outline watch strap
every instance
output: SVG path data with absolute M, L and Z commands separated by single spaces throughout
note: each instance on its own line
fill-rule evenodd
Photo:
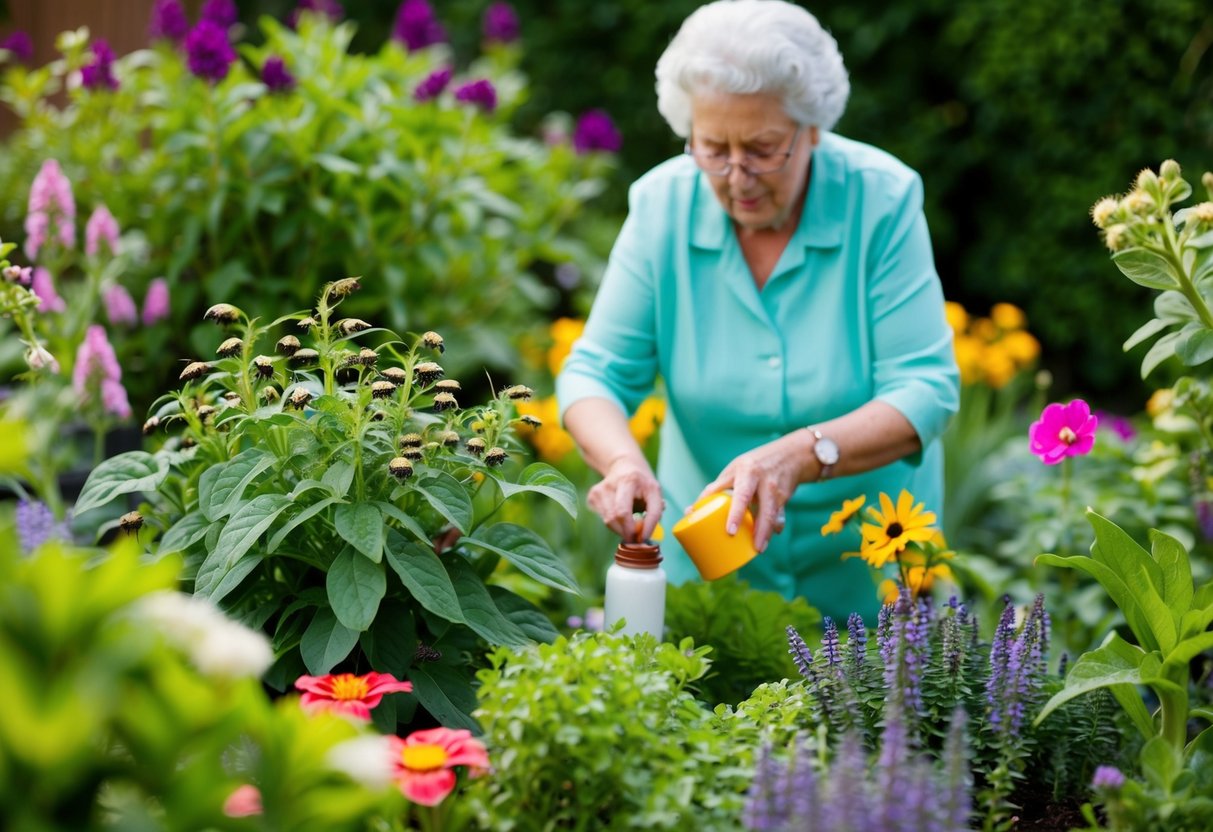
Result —
M 825 438 L 821 431 L 815 428 L 809 428 L 815 438 L 814 451 L 814 455 L 818 460 L 821 466 L 819 472 L 816 482 L 827 480 L 833 471 L 834 463 L 825 463 L 817 452 L 816 445 Z

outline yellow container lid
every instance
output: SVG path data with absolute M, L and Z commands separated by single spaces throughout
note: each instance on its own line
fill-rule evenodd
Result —
M 737 533 L 730 536 L 726 530 L 727 517 L 732 503 L 731 492 L 719 492 L 705 496 L 694 504 L 689 512 L 674 525 L 673 534 L 690 557 L 704 580 L 715 580 L 736 571 L 758 555 L 753 542 L 754 522 L 751 512 L 747 509 Z

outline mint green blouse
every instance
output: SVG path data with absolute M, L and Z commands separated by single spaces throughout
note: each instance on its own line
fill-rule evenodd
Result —
M 745 261 L 730 219 L 691 158 L 682 155 L 658 166 L 631 186 L 629 214 L 617 239 L 585 329 L 556 380 L 561 413 L 579 399 L 603 396 L 630 414 L 653 389 L 658 374 L 664 379 L 669 408 L 662 428 L 657 473 L 668 505 L 662 523 L 668 530 L 706 484 L 739 454 L 805 426 L 841 416 L 874 399 L 886 402 L 907 417 L 922 441 L 924 451 L 868 473 L 801 485 L 788 503 L 786 528 L 739 574 L 754 586 L 803 598 L 841 621 L 851 610 L 871 615 L 879 605 L 867 565 L 840 555 L 860 548 L 857 532 L 823 538 L 819 529 L 846 499 L 864 494 L 873 506 L 882 490 L 894 498 L 905 487 L 929 509 L 941 513 L 943 460 L 939 438 L 958 406 L 958 375 L 924 214 L 921 179 L 913 170 L 877 148 L 824 132 L 814 153 L 806 204 L 800 223 L 765 286 L 759 291 Z M 667 574 L 673 583 L 699 578 L 696 569 L 669 533 L 661 543 Z

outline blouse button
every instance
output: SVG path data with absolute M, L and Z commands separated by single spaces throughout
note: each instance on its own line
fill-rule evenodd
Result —
M 772 356 L 768 359 L 768 363 L 771 368 L 776 369 L 780 367 L 782 363 L 781 357 L 776 355 Z

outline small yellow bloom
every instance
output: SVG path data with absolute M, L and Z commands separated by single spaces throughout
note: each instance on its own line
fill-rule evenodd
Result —
M 1001 342 L 990 346 L 983 354 L 982 372 L 985 382 L 994 389 L 1001 389 L 1013 379 L 1019 369 L 1011 356 L 1002 346 Z
M 913 566 L 908 569 L 906 577 L 907 585 L 913 598 L 930 591 L 936 579 L 950 580 L 952 576 L 950 568 L 945 564 L 938 564 L 926 569 L 922 566 Z M 878 592 L 885 604 L 894 604 L 898 599 L 900 592 L 900 582 L 887 578 L 879 587 Z
M 986 346 L 976 338 L 966 335 L 957 335 L 954 340 L 954 351 L 962 382 L 966 384 L 971 384 L 981 380 L 984 376 L 983 367 L 983 356 Z
M 558 374 L 574 343 L 583 333 L 585 326 L 585 321 L 580 319 L 566 318 L 560 318 L 552 322 L 549 331 L 553 344 L 548 353 L 548 366 L 553 376 Z
M 1012 304 L 1003 302 L 995 304 L 991 310 L 991 317 L 994 323 L 1001 329 L 1005 331 L 1012 331 L 1022 329 L 1026 326 L 1026 317 L 1022 310 Z
M 965 332 L 968 326 L 969 316 L 962 304 L 948 300 L 945 304 L 945 314 L 949 325 L 955 334 L 959 335 Z
M 1025 330 L 1019 330 L 1007 334 L 1000 340 L 999 344 L 1011 357 L 1019 367 L 1023 367 L 1036 361 L 1040 354 L 1040 343 L 1035 337 Z
M 828 521 L 821 529 L 822 536 L 840 533 L 845 525 L 859 510 L 864 505 L 866 498 L 865 494 L 853 499 L 844 500 L 844 504 L 840 510 L 832 513 Z
M 905 550 L 909 542 L 930 540 L 936 530 L 932 527 L 937 520 L 934 512 L 925 511 L 922 503 L 914 504 L 913 496 L 904 489 L 900 492 L 896 506 L 887 494 L 880 493 L 880 510 L 874 506 L 868 507 L 867 512 L 870 523 L 865 523 L 860 530 L 863 540 L 860 554 L 866 562 L 878 569 Z
M 630 430 L 637 443 L 643 446 L 664 420 L 666 403 L 662 399 L 650 395 L 638 408 L 629 421 Z
M 1152 394 L 1145 407 L 1148 415 L 1153 419 L 1158 417 L 1163 414 L 1172 409 L 1174 400 L 1174 391 L 1170 388 L 1163 388 L 1157 390 Z
M 541 424 L 537 427 L 522 422 L 518 428 L 518 433 L 532 443 L 541 459 L 550 462 L 558 462 L 575 447 L 572 436 L 560 427 L 558 403 L 554 395 L 545 398 L 530 401 L 520 400 L 514 403 L 520 416 L 530 416 L 539 420 Z
M 992 319 L 983 317 L 973 320 L 970 327 L 970 333 L 981 341 L 988 344 L 996 340 L 999 335 L 999 328 Z

